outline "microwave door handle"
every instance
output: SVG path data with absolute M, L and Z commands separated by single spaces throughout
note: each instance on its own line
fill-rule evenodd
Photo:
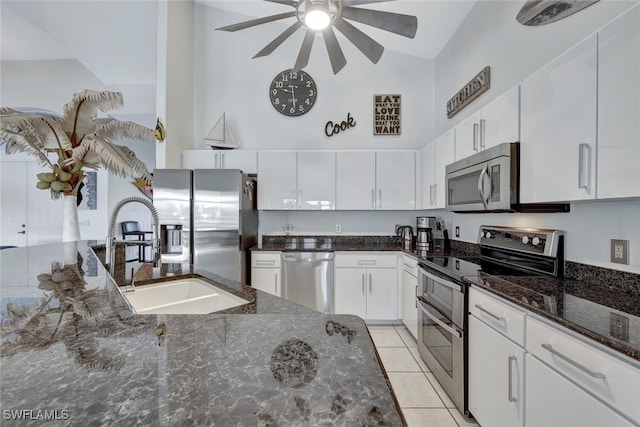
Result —
M 416 300 L 418 301 L 420 310 L 430 319 L 445 330 L 453 335 L 457 336 L 458 338 L 462 338 L 462 334 L 459 330 L 455 329 L 448 325 L 443 322 L 434 316 L 427 310 L 426 310 L 424 306 L 427 303 L 420 297 Z
M 481 172 L 478 181 L 478 189 L 484 208 L 487 209 L 487 205 L 488 197 L 485 196 L 484 189 L 484 181 L 485 173 L 488 177 L 488 168 L 486 165 Z

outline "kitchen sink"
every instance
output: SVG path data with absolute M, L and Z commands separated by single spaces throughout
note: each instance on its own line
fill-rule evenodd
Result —
M 151 284 L 137 284 L 134 292 L 123 292 L 124 296 L 128 301 L 137 314 L 205 314 L 227 309 L 249 303 L 249 301 L 225 291 L 207 281 L 197 278 L 180 278 L 170 281 L 164 281 Z

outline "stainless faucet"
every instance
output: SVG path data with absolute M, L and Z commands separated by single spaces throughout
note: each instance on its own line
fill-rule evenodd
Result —
M 147 207 L 151 212 L 152 218 L 153 237 L 152 242 L 153 264 L 156 268 L 160 259 L 161 251 L 158 212 L 154 205 L 147 199 L 139 197 L 128 197 L 117 203 L 113 210 L 109 223 L 108 235 L 106 241 L 106 260 L 108 263 L 108 269 L 113 278 L 115 266 L 115 247 L 117 242 L 116 237 L 116 224 L 118 213 L 122 207 L 129 203 L 136 202 L 140 203 Z

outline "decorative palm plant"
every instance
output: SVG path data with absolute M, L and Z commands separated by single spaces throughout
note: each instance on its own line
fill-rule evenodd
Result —
M 37 188 L 50 190 L 54 199 L 64 195 L 77 196 L 78 189 L 85 175 L 84 168 L 96 169 L 103 167 L 112 173 L 124 177 L 143 178 L 150 182 L 151 176 L 144 163 L 136 157 L 134 152 L 127 147 L 113 144 L 118 138 L 125 137 L 152 142 L 156 138 L 153 130 L 129 121 L 124 122 L 113 118 L 97 118 L 98 111 L 105 112 L 123 107 L 123 95 L 118 92 L 85 90 L 73 95 L 71 102 L 66 104 L 62 115 L 44 110 L 25 110 L 0 107 L 0 145 L 4 145 L 7 154 L 23 152 L 33 155 L 45 166 L 51 167 L 51 172 L 38 173 Z M 53 153 L 57 154 L 57 160 L 53 160 L 48 157 Z

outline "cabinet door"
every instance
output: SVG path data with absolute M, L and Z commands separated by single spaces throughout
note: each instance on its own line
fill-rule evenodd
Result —
M 335 152 L 329 151 L 322 151 L 318 152 L 297 152 L 297 188 L 298 193 L 297 197 L 298 201 L 297 208 L 307 210 L 331 210 L 335 209 L 335 198 L 336 187 L 335 174 L 336 167 Z
M 185 150 L 182 152 L 183 158 L 183 168 L 188 169 L 212 169 L 217 168 L 217 163 L 218 159 L 217 155 L 217 151 L 211 150 Z
M 597 198 L 630 197 L 640 197 L 640 78 L 640 34 L 638 30 L 640 23 L 640 6 L 637 6 L 620 18 L 614 21 L 599 32 L 598 77 L 598 155 Z
M 521 87 L 522 116 L 521 127 L 521 157 L 520 196 L 521 202 L 556 202 L 591 199 L 595 197 L 596 113 L 597 36 L 593 35 L 524 80 Z
M 259 180 L 258 201 L 258 209 L 263 210 L 285 210 L 296 209 L 297 203 L 296 172 L 296 153 L 292 151 L 266 151 L 258 153 L 258 172 Z
M 522 426 L 524 422 L 524 350 L 473 316 L 469 316 L 469 378 L 469 410 L 482 426 L 511 427 Z
M 422 176 L 420 188 L 420 207 L 423 209 L 433 209 L 435 197 L 434 193 L 435 189 L 436 159 L 435 149 L 436 143 L 436 139 L 424 145 L 426 146 L 420 152 L 422 164 Z
M 435 157 L 433 197 L 433 208 L 445 208 L 446 202 L 446 166 L 455 161 L 455 132 L 453 128 L 451 130 L 443 134 L 435 140 Z
M 358 316 L 365 319 L 367 307 L 366 298 L 366 270 L 358 268 L 335 268 L 334 300 L 335 314 L 350 314 Z
M 342 210 L 366 210 L 375 209 L 375 152 L 371 151 L 345 152 L 337 151 L 336 156 L 336 208 Z
M 416 301 L 418 281 L 417 277 L 403 269 L 402 276 L 402 320 L 404 324 L 414 337 L 417 338 L 417 310 L 418 310 Z
M 251 273 L 251 286 L 257 289 L 271 294 L 276 296 L 281 297 L 281 285 L 280 268 L 252 268 Z
M 223 169 L 239 169 L 248 174 L 257 174 L 257 152 L 252 150 L 231 150 L 221 151 L 220 149 L 218 154 L 219 158 L 217 167 Z
M 492 147 L 501 143 L 510 142 L 516 142 L 520 140 L 520 108 L 520 95 L 519 84 L 498 97 L 482 108 L 481 112 L 480 133 L 480 150 Z
M 572 427 L 599 426 L 616 427 L 633 425 L 604 404 L 587 393 L 551 369 L 534 357 L 527 353 L 526 360 L 526 394 L 527 398 L 525 415 L 527 427 L 544 427 L 555 426 Z
M 460 123 L 455 128 L 455 160 L 460 160 L 478 152 L 480 149 L 479 133 L 480 129 L 479 126 L 481 118 L 481 113 L 478 111 Z
M 399 318 L 398 313 L 398 284 L 397 269 L 367 269 L 367 275 L 366 279 L 367 287 L 367 305 L 366 318 L 374 320 L 396 320 Z
M 376 153 L 376 208 L 384 210 L 415 210 L 415 152 L 411 151 L 384 151 Z

